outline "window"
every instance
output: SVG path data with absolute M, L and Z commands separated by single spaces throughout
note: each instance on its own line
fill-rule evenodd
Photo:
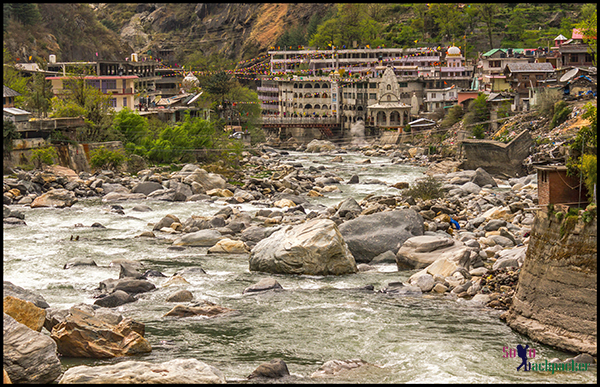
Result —
M 374 93 L 369 93 L 369 99 L 376 99 L 376 94 Z
M 391 90 L 391 86 L 389 83 L 386 88 L 387 90 Z
M 434 99 L 436 98 L 436 93 L 431 93 L 431 98 Z
M 116 108 L 117 104 L 117 100 L 116 98 L 112 98 L 110 102 L 111 103 L 111 107 Z
M 127 98 L 124 97 L 123 100 L 123 107 L 127 107 Z
M 116 80 L 105 80 L 104 79 L 103 84 L 104 82 L 103 89 L 115 89 L 117 88 L 116 84 Z
M 399 82 L 399 87 L 404 88 L 408 87 L 408 86 L 407 82 Z

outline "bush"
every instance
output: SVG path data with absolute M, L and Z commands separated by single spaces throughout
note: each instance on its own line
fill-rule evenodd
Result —
M 100 148 L 93 150 L 90 154 L 90 164 L 92 168 L 97 169 L 104 169 L 115 170 L 119 168 L 126 161 L 126 157 L 120 150 L 114 151 L 109 150 L 102 146 Z
M 554 114 L 550 125 L 550 129 L 552 129 L 566 121 L 568 117 L 572 110 L 567 105 L 565 101 L 558 101 L 554 106 Z
M 439 198 L 443 196 L 443 192 L 441 188 L 441 183 L 431 176 L 428 176 L 427 178 L 416 180 L 414 184 L 410 187 L 404 190 L 404 194 L 409 196 L 415 199 L 420 199 L 427 200 Z
M 480 124 L 473 127 L 475 128 L 472 129 L 472 133 L 475 138 L 478 139 L 484 139 L 485 135 L 485 129 L 483 125 Z
M 33 149 L 32 152 L 32 160 L 36 168 L 42 169 L 43 165 L 50 165 L 54 164 L 56 159 L 58 159 L 58 155 L 56 149 L 50 145 L 49 147 Z

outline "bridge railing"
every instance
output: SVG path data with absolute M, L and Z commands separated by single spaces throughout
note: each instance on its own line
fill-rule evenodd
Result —
M 307 116 L 305 117 L 263 117 L 262 122 L 264 124 L 279 124 L 283 125 L 298 124 L 312 124 L 316 123 L 321 124 L 337 124 L 337 117 Z

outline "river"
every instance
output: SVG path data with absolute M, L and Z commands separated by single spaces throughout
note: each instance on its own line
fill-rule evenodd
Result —
M 216 213 L 226 203 L 139 201 L 121 202 L 125 216 L 110 211 L 110 206 L 96 198 L 81 200 L 71 207 L 62 209 L 12 206 L 24 213 L 27 226 L 4 228 L 3 267 L 4 280 L 41 293 L 52 307 L 67 308 L 81 302 L 93 304 L 92 293 L 101 280 L 119 277 L 119 268 L 109 266 L 111 261 L 120 258 L 141 261 L 145 267 L 158 270 L 169 276 L 185 268 L 202 267 L 207 274 L 184 274 L 195 300 L 207 300 L 238 311 L 230 315 L 209 319 L 200 317 L 184 318 L 161 317 L 176 304 L 163 301 L 170 294 L 185 287 L 160 287 L 167 278 L 150 277 L 158 289 L 139 295 L 138 301 L 116 308 L 119 313 L 144 323 L 152 352 L 135 359 L 158 363 L 176 358 L 194 358 L 219 368 L 230 382 L 241 382 L 262 363 L 279 357 L 285 361 L 295 383 L 323 383 L 322 379 L 311 379 L 310 375 L 328 360 L 362 359 L 379 367 L 366 368 L 349 379 L 337 378 L 324 382 L 383 383 L 597 383 L 597 370 L 582 372 L 516 372 L 521 358 L 503 358 L 503 347 L 514 348 L 520 343 L 536 350 L 534 361 L 538 364 L 556 357 L 563 359 L 573 356 L 533 341 L 513 331 L 498 318 L 499 312 L 445 296 L 392 296 L 377 292 L 391 282 L 406 281 L 415 271 L 398 272 L 395 265 L 379 265 L 376 270 L 341 276 L 307 276 L 273 275 L 249 271 L 247 255 L 207 254 L 207 248 L 189 247 L 182 251 L 168 249 L 174 236 L 161 234 L 156 238 L 133 238 L 168 214 L 177 215 L 182 221 L 193 215 L 209 216 Z M 347 181 L 355 173 L 363 182 L 370 178 L 392 183 L 402 181 L 411 182 L 422 175 L 424 168 L 390 163 L 388 158 L 370 156 L 371 164 L 356 164 L 364 155 L 343 153 L 344 163 L 330 163 L 332 156 L 290 152 L 289 163 L 302 163 L 304 167 L 325 165 L 327 169 Z M 393 188 L 375 184 L 341 185 L 342 193 L 328 193 L 324 198 L 308 198 L 310 202 L 334 205 L 350 195 L 359 201 L 368 193 L 381 194 L 398 192 Z M 244 289 L 267 277 L 275 277 L 285 291 L 241 295 Z M 102 365 L 128 360 L 123 358 L 105 360 L 61 358 L 64 370 L 77 365 Z M 99 265 L 63 269 L 64 264 L 73 257 L 90 257 Z M 134 212 L 131 208 L 140 203 L 150 205 L 152 212 Z M 260 209 L 250 204 L 241 204 L 239 209 L 252 212 Z M 104 229 L 88 227 L 95 222 L 105 225 Z M 373 284 L 375 292 L 358 289 Z M 79 235 L 79 241 L 70 241 L 71 235 Z

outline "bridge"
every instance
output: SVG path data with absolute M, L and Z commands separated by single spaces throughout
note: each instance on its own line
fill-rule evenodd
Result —
M 283 129 L 295 128 L 318 129 L 324 138 L 332 138 L 341 136 L 341 126 L 336 117 L 305 116 L 307 117 L 263 117 L 262 124 L 262 128 L 268 131 L 273 131 Z

